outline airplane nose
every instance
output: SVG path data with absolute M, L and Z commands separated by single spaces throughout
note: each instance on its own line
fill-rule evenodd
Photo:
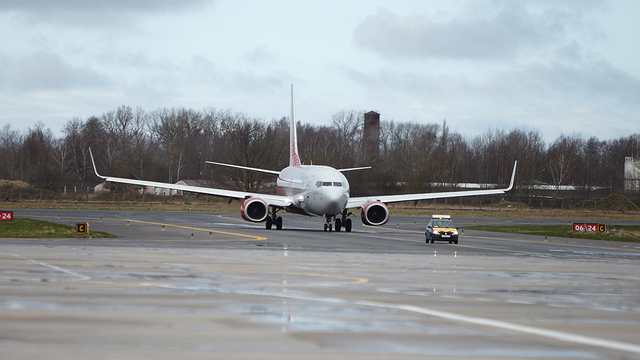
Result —
M 330 189 L 334 191 L 328 191 L 325 194 L 326 214 L 330 214 L 332 215 L 339 214 L 346 206 L 348 199 L 348 194 L 342 191 L 335 191 L 336 189 Z

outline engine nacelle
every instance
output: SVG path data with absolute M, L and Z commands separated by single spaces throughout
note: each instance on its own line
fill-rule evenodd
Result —
M 387 223 L 389 219 L 389 212 L 387 207 L 384 203 L 377 201 L 373 201 L 375 202 L 370 202 L 364 205 L 361 212 L 361 217 L 362 221 L 365 225 L 374 226 L 378 226 L 383 225 Z
M 254 222 L 260 222 L 264 221 L 268 217 L 269 211 L 268 204 L 263 200 L 259 198 L 249 198 L 242 203 L 241 210 L 241 215 L 244 220 Z

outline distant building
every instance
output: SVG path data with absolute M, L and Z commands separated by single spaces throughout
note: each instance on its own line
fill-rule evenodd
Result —
M 380 114 L 374 111 L 371 111 L 364 114 L 364 150 L 365 158 L 369 163 L 373 163 L 377 159 L 379 155 L 380 137 Z
M 636 192 L 640 191 L 640 160 L 636 159 L 632 157 L 625 157 L 624 178 L 624 192 Z
M 210 185 L 209 181 L 203 180 L 181 180 L 177 182 L 176 181 L 176 185 L 182 185 L 200 187 L 209 187 Z M 173 190 L 175 191 L 174 195 L 185 195 L 186 192 L 184 192 L 181 190 Z
M 96 193 L 110 193 L 111 191 L 111 184 L 107 182 L 102 182 L 95 186 L 93 192 Z

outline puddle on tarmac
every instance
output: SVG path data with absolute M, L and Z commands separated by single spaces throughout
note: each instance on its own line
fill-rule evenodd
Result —
M 440 323 L 436 328 L 432 323 L 424 323 L 416 321 L 416 317 L 388 309 L 368 308 L 362 308 L 354 306 L 294 306 L 290 304 L 279 306 L 242 306 L 226 307 L 230 312 L 252 316 L 249 321 L 268 324 L 287 326 L 288 331 L 336 333 L 366 333 L 395 334 L 461 335 L 488 335 L 486 331 L 478 331 L 453 324 Z

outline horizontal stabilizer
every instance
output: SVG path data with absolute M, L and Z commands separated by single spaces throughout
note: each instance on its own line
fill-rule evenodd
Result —
M 223 166 L 230 167 L 240 169 L 253 171 L 266 173 L 274 175 L 279 175 L 280 171 L 262 169 L 242 166 L 223 163 L 214 162 L 210 161 L 206 161 L 207 165 L 208 164 Z
M 337 169 L 338 171 L 343 172 L 359 170 L 364 170 L 373 168 L 371 166 L 367 166 L 367 167 L 348 168 L 342 169 Z

